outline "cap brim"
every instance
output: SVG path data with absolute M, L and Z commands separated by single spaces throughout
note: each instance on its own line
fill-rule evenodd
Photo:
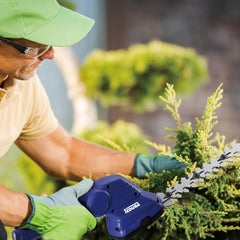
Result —
M 56 17 L 42 27 L 37 30 L 23 37 L 26 39 L 46 45 L 62 47 L 60 46 L 68 46 L 72 45 L 76 43 L 86 36 L 86 35 L 91 29 L 95 22 L 94 20 L 78 13 L 63 7 L 61 7 Z

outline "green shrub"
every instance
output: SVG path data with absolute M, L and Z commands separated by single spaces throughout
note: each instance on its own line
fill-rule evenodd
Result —
M 190 193 L 184 193 L 181 199 L 175 200 L 175 204 L 165 209 L 165 213 L 145 231 L 134 238 L 136 240 L 144 240 L 149 239 L 153 240 L 178 239 L 185 239 L 192 240 L 216 238 L 222 240 L 230 239 L 235 240 L 239 239 L 240 203 L 239 199 L 240 193 L 240 158 L 235 158 L 233 163 L 228 163 L 224 169 L 220 169 L 218 173 L 213 173 L 210 177 L 206 178 L 204 183 L 198 183 L 198 187 L 190 190 Z M 165 192 L 166 188 L 171 186 L 178 181 L 181 177 L 189 175 L 199 166 L 201 167 L 203 162 L 209 162 L 209 157 L 216 157 L 217 152 L 223 152 L 224 148 L 228 146 L 225 142 L 225 137 L 217 133 L 212 133 L 213 126 L 217 123 L 217 117 L 214 112 L 221 105 L 222 89 L 218 88 L 216 92 L 208 99 L 207 105 L 201 120 L 196 119 L 196 130 L 191 129 L 191 123 L 187 122 L 182 124 L 178 109 L 181 101 L 176 100 L 176 95 L 172 85 L 167 85 L 165 97 L 160 98 L 166 103 L 166 109 L 171 112 L 178 125 L 177 129 L 168 130 L 176 135 L 167 138 L 175 138 L 176 142 L 175 147 L 176 153 L 173 154 L 171 148 L 164 145 L 147 142 L 160 152 L 158 154 L 173 155 L 181 161 L 188 163 L 189 167 L 185 172 L 181 171 L 167 171 L 157 174 L 150 173 L 142 180 L 125 176 L 145 190 L 153 192 Z M 105 223 L 103 218 L 99 218 L 97 228 L 83 237 L 84 240 L 108 240 L 112 239 L 107 232 Z
M 135 124 L 126 122 L 118 119 L 118 121 L 111 125 L 103 121 L 99 121 L 94 129 L 86 129 L 81 133 L 76 136 L 85 140 L 99 144 L 107 147 L 111 147 L 115 149 L 123 151 L 142 152 L 144 153 L 149 152 L 149 146 L 145 143 L 144 143 L 143 139 L 147 139 L 147 136 L 143 134 L 139 128 Z
M 118 105 L 135 110 L 140 111 L 153 110 L 159 103 L 158 96 L 163 94 L 166 83 L 174 84 L 176 93 L 187 94 L 192 93 L 199 85 L 207 80 L 208 76 L 206 62 L 204 58 L 196 54 L 194 50 L 189 48 L 185 48 L 171 44 L 158 41 L 153 41 L 148 44 L 139 44 L 133 45 L 126 50 L 105 51 L 101 50 L 94 50 L 86 59 L 80 70 L 80 78 L 85 83 L 87 95 L 97 99 L 107 106 Z

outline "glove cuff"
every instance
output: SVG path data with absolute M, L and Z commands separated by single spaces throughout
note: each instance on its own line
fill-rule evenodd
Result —
M 142 178 L 146 177 L 146 174 L 150 172 L 154 172 L 153 167 L 153 160 L 155 156 L 153 155 L 146 155 L 138 153 L 136 156 L 134 164 L 134 173 L 137 178 Z
M 160 156 L 152 155 L 137 154 L 136 158 L 135 159 L 134 168 L 135 176 L 139 178 L 143 178 L 147 176 L 145 175 L 150 172 L 155 173 L 160 173 L 164 171 L 170 171 L 175 169 L 184 170 L 187 166 L 184 162 L 179 162 L 176 158 L 165 155 Z
M 29 223 L 30 223 L 35 213 L 35 208 L 36 210 L 34 201 L 31 195 L 26 194 L 29 199 L 30 199 L 32 206 L 32 212 L 30 216 L 27 220 L 28 221 L 23 222 L 20 226 L 16 227 L 17 229 L 26 228 L 24 226 Z
M 31 200 L 33 207 L 33 211 L 31 215 L 28 220 L 18 227 L 18 229 L 27 228 L 35 231 L 42 235 L 44 233 L 49 230 L 47 229 L 49 225 L 48 223 L 51 218 L 53 214 L 53 208 L 46 205 L 40 202 L 32 200 L 34 199 L 29 195 L 28 196 Z

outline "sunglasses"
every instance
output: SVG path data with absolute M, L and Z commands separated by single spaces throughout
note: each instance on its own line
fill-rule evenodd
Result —
M 7 38 L 1 37 L 0 35 L 0 40 L 13 47 L 25 56 L 29 58 L 34 58 L 42 56 L 45 53 L 49 50 L 50 46 L 36 47 L 38 48 L 30 47 L 26 46 L 13 41 Z

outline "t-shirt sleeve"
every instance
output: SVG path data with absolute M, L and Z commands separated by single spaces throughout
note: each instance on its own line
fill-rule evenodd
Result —
M 28 115 L 27 113 L 27 120 L 25 124 L 19 137 L 19 139 L 31 140 L 43 137 L 47 135 L 52 133 L 57 128 L 58 124 L 58 122 L 51 108 L 50 104 L 49 99 L 39 79 L 36 75 L 33 77 L 29 92 L 31 96 L 31 98 L 29 98 L 31 102 L 31 103 L 28 110 L 27 108 Z

